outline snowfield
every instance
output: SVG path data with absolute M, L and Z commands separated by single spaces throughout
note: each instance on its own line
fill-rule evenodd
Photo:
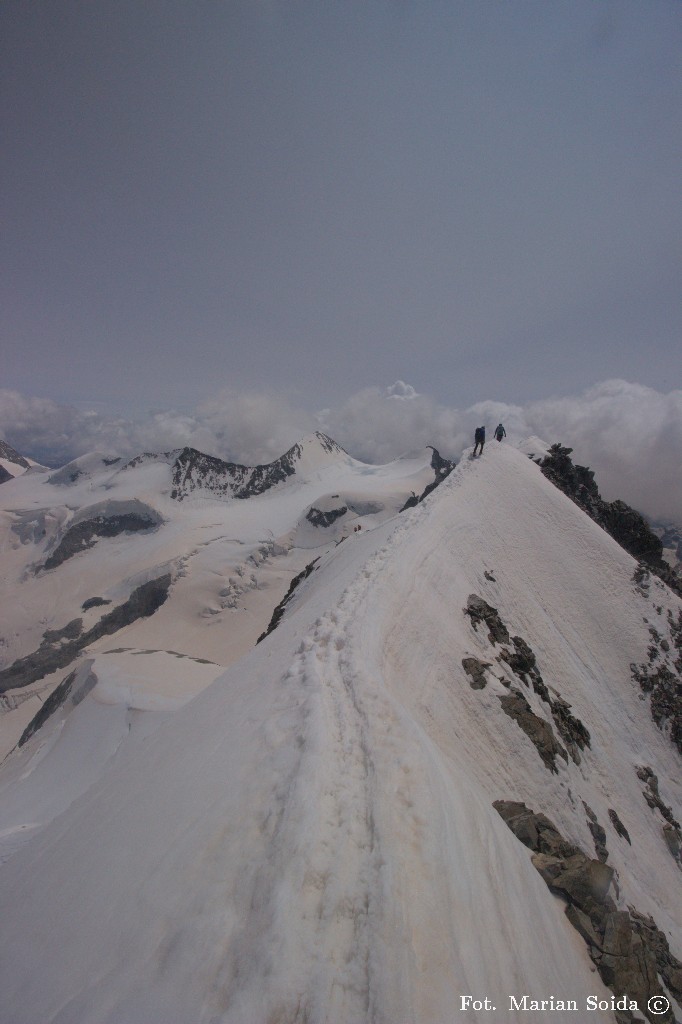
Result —
M 682 817 L 679 756 L 667 733 L 657 727 L 629 665 L 646 662 L 652 627 L 665 637 L 682 604 L 662 583 L 635 584 L 635 561 L 542 475 L 526 453 L 543 453 L 535 438 L 519 449 L 492 442 L 476 461 L 466 457 L 421 505 L 397 514 L 405 499 L 434 479 L 426 457 L 374 468 L 309 445 L 299 475 L 245 502 L 197 496 L 170 501 L 167 463 L 150 461 L 124 472 L 87 464 L 82 477 L 58 489 L 29 475 L 3 485 L 4 556 L 9 582 L 3 601 L 4 666 L 38 648 L 42 633 L 81 615 L 87 628 L 109 606 L 78 610 L 93 595 L 117 604 L 137 581 L 170 566 L 174 578 L 169 598 L 153 615 L 97 640 L 80 654 L 70 696 L 0 768 L 0 1024 L 437 1024 L 510 1020 L 510 997 L 586 1003 L 589 997 L 612 1002 L 580 936 L 492 801 L 514 800 L 548 816 L 565 839 L 596 857 L 587 804 L 605 832 L 616 903 L 652 915 L 678 959 L 682 954 L 681 869 L 662 836 L 662 817 L 646 801 L 637 768 L 648 765 L 659 779 L 661 801 Z M 553 700 L 561 698 L 590 734 L 589 746 L 557 758 L 554 772 L 500 699 L 520 689 L 534 715 L 554 726 L 548 703 L 499 657 L 501 648 L 465 611 L 472 594 L 495 608 L 509 632 L 529 645 Z M 72 520 L 105 499 L 146 503 L 164 522 L 150 531 L 100 539 L 51 571 L 36 570 Z M 317 556 L 315 567 L 294 591 L 276 630 L 254 646 L 294 575 Z M 5 697 L 11 749 L 31 716 L 18 688 Z M 30 686 L 32 713 L 72 666 Z M 586 1015 L 558 1007 L 530 1019 L 574 1024 Z M 17 521 L 47 522 L 45 539 L 22 540 Z M 483 663 L 484 686 L 476 689 L 461 662 L 469 657 Z M 346 508 L 325 528 L 305 517 L 312 506 L 325 515 Z M 615 1021 L 611 1008 L 588 1012 L 589 1021 Z M 630 843 L 614 830 L 610 809 L 627 828 Z

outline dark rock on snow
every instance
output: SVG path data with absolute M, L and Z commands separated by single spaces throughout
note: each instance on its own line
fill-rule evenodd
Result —
M 319 560 L 319 556 L 305 566 L 302 572 L 293 578 L 287 591 L 284 597 L 275 608 L 269 624 L 267 628 L 258 638 L 256 642 L 258 644 L 274 631 L 281 620 L 297 588 L 304 580 L 310 576 Z
M 682 597 L 682 580 L 662 557 L 663 545 L 642 515 L 622 501 L 607 502 L 601 497 L 594 479 L 594 472 L 585 467 L 573 464 L 570 455 L 573 449 L 554 444 L 540 464 L 543 474 L 578 505 L 636 559 L 644 561 L 655 574 Z
M 423 501 L 439 484 L 443 482 L 456 466 L 456 462 L 445 459 L 441 456 L 437 449 L 432 446 L 429 445 L 425 446 L 432 451 L 431 466 L 435 474 L 435 478 L 424 490 L 420 496 L 413 494 L 405 503 L 399 511 L 402 512 L 409 508 L 414 507 Z
M 473 657 L 466 657 L 462 659 L 462 665 L 465 671 L 470 677 L 470 684 L 473 689 L 479 690 L 485 688 L 487 682 L 485 674 L 485 669 L 491 667 L 490 663 L 483 662 Z
M 678 612 L 677 621 L 669 609 L 667 622 L 670 633 L 670 640 L 662 636 L 654 627 L 650 626 L 649 631 L 652 641 L 649 646 L 647 662 L 639 665 L 632 663 L 630 667 L 632 677 L 639 685 L 644 694 L 650 694 L 650 709 L 652 718 L 660 730 L 668 729 L 671 741 L 682 755 L 682 611 Z M 638 590 L 645 586 L 645 581 L 640 577 Z M 671 643 L 674 649 L 674 654 L 671 650 Z
M 588 827 L 593 837 L 597 858 L 604 863 L 608 858 L 608 850 L 606 846 L 606 833 L 603 827 L 599 823 L 597 817 L 592 809 L 583 800 L 583 805 L 588 821 Z
M 666 937 L 657 927 L 654 920 L 630 908 L 626 911 L 619 910 L 609 892 L 613 879 L 613 869 L 600 861 L 589 858 L 576 846 L 565 841 L 552 822 L 543 813 L 536 814 L 523 803 L 511 801 L 495 801 L 493 806 L 521 842 L 533 851 L 532 862 L 550 889 L 567 901 L 566 916 L 587 943 L 589 954 L 605 984 L 618 996 L 627 995 L 634 1000 L 650 1021 L 663 1021 L 672 1024 L 674 1017 L 671 1011 L 651 1016 L 647 1005 L 650 998 L 664 994 L 659 979 L 659 973 L 672 996 L 679 1000 L 682 977 L 682 963 L 671 953 Z M 629 1010 L 621 1014 L 622 1021 L 634 1020 Z
M 73 620 L 61 630 L 46 631 L 38 650 L 16 661 L 8 667 L 0 671 L 0 693 L 29 685 L 42 677 L 70 664 L 83 648 L 103 636 L 112 634 L 140 618 L 151 616 L 167 599 L 172 579 L 169 573 L 142 584 L 134 590 L 126 601 L 105 615 L 88 632 L 82 633 L 82 619 Z
M 81 606 L 82 611 L 86 611 L 94 607 L 105 606 L 112 603 L 110 600 L 99 597 L 93 597 L 86 600 Z
M 118 503 L 113 502 L 94 514 L 71 525 L 61 538 L 57 546 L 44 563 L 43 569 L 48 570 L 55 568 L 71 557 L 94 546 L 98 538 L 112 538 L 121 534 L 154 530 L 162 523 L 162 517 L 154 510 L 140 502 L 125 502 L 120 505 L 127 510 L 118 510 Z
M 74 706 L 86 697 L 87 693 L 97 684 L 97 677 L 91 672 L 87 670 L 84 674 L 75 669 L 62 681 L 44 702 L 40 709 L 23 732 L 18 742 L 18 747 L 24 745 L 53 714 L 69 699 Z
M 649 766 L 640 766 L 637 770 L 637 777 L 647 785 L 643 794 L 650 808 L 659 812 L 665 822 L 661 830 L 664 841 L 671 854 L 682 869 L 682 830 L 680 824 L 674 816 L 671 807 L 665 804 L 660 796 L 658 786 L 658 779 Z
M 344 505 L 339 508 L 324 512 L 314 507 L 311 507 L 305 517 L 313 526 L 318 527 L 327 528 L 348 512 L 348 507 Z
M 25 469 L 29 469 L 31 464 L 11 446 L 6 442 L 0 439 L 0 457 L 8 461 Z
M 464 611 L 470 618 L 473 626 L 476 631 L 479 624 L 484 623 L 488 629 L 488 638 L 492 644 L 498 643 L 502 644 L 510 642 L 510 635 L 499 614 L 498 610 L 490 605 L 483 599 L 477 595 L 470 595 L 467 601 L 467 606 Z
M 571 705 L 559 696 L 553 698 L 538 669 L 536 657 L 529 644 L 520 636 L 511 636 L 498 611 L 478 595 L 470 595 L 464 613 L 470 617 L 473 628 L 477 631 L 479 623 L 484 623 L 488 630 L 489 643 L 502 645 L 498 658 L 499 663 L 505 663 L 518 678 L 527 686 L 531 684 L 534 691 L 549 706 L 556 727 L 575 763 L 580 763 L 580 751 L 590 746 L 590 733 L 580 720 L 570 712 Z M 555 770 L 554 756 L 557 752 L 566 757 L 565 749 L 556 742 L 551 726 L 533 712 L 520 691 L 512 689 L 511 696 L 500 697 L 504 710 L 514 718 L 536 745 L 544 761 Z
M 631 846 L 632 844 L 628 831 L 620 819 L 616 811 L 610 808 L 608 810 L 609 817 L 617 834 L 622 838 L 624 838 Z
M 508 694 L 498 695 L 503 709 L 508 716 L 514 719 L 535 746 L 546 767 L 553 772 L 559 772 L 556 763 L 556 757 L 560 756 L 568 762 L 568 755 L 566 751 L 557 740 L 550 724 L 533 712 L 527 700 L 520 691 L 514 689 Z
M 285 480 L 296 472 L 296 467 L 303 454 L 301 444 L 296 444 L 283 455 L 271 463 L 250 467 L 225 461 L 216 457 L 206 455 L 191 447 L 183 448 L 175 457 L 172 467 L 172 484 L 171 497 L 180 501 L 196 490 L 207 490 L 219 496 L 226 495 L 241 499 L 261 494 Z M 344 450 L 324 433 L 316 432 L 315 436 L 321 448 L 328 454 L 346 454 Z

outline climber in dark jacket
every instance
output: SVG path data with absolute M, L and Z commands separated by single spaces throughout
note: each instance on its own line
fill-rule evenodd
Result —
M 494 435 L 498 442 L 501 442 L 502 438 L 506 435 L 506 430 L 500 422 L 495 431 Z
M 477 454 L 477 449 L 480 444 L 480 450 L 479 454 L 482 454 L 483 449 L 485 441 L 485 426 L 482 426 L 475 429 L 475 445 L 473 455 L 474 458 Z

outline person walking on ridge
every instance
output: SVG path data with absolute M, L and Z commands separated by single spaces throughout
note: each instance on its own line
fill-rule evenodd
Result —
M 494 436 L 499 443 L 505 435 L 506 437 L 506 431 L 502 424 L 503 423 L 499 423 L 495 431 Z
M 480 444 L 480 450 L 479 454 L 483 454 L 482 453 L 485 441 L 485 426 L 482 426 L 475 429 L 475 445 L 473 455 L 475 458 L 477 454 L 477 449 Z

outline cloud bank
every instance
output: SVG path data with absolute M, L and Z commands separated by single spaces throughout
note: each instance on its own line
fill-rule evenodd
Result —
M 321 428 L 358 459 L 380 464 L 432 444 L 447 456 L 456 458 L 472 443 L 475 426 L 485 423 L 491 436 L 496 423 L 504 422 L 509 443 L 534 433 L 551 443 L 558 441 L 574 449 L 574 460 L 594 469 L 600 489 L 606 499 L 620 497 L 649 516 L 682 522 L 682 391 L 664 392 L 613 378 L 598 384 L 579 395 L 538 401 L 521 406 L 490 400 L 462 409 L 446 406 L 399 380 L 389 387 L 369 386 L 350 396 L 343 404 L 313 414 L 276 393 L 222 391 L 204 400 L 190 415 L 169 410 L 152 414 L 142 421 L 83 411 L 45 399 L 0 390 L 0 436 L 22 453 L 54 467 L 90 450 L 129 455 L 145 451 L 165 451 L 188 445 L 232 461 L 253 465 L 273 460 L 307 432 Z

